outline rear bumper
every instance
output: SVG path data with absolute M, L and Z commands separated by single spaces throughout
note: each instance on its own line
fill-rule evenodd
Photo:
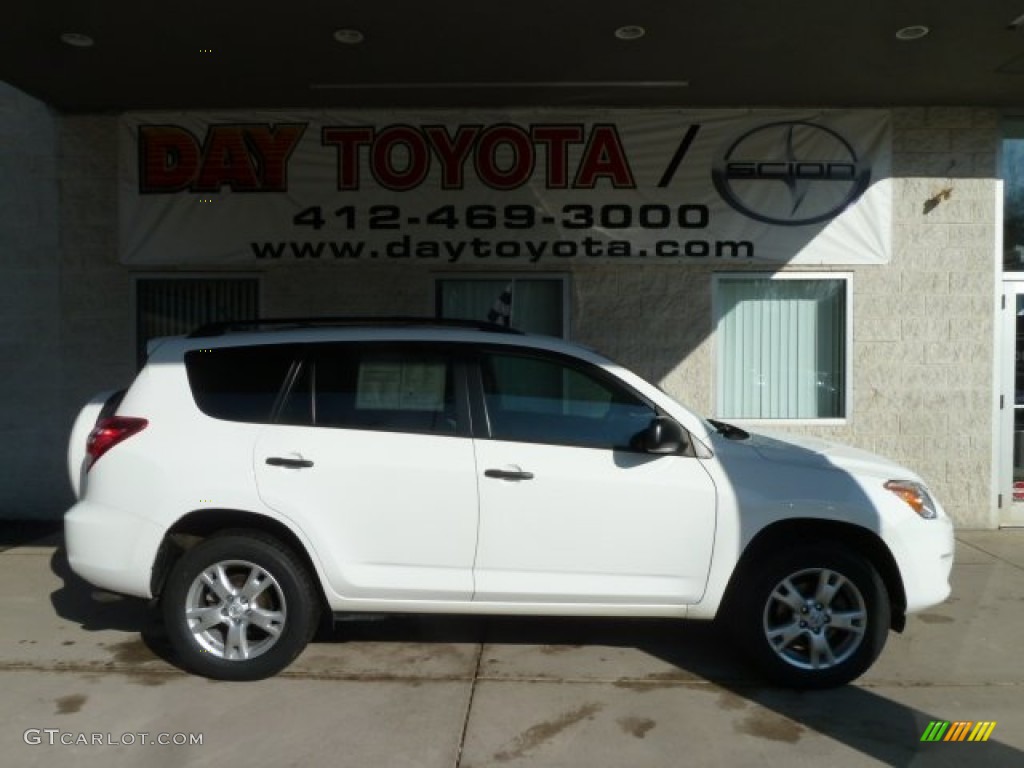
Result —
M 156 554 L 163 537 L 163 529 L 149 521 L 120 509 L 113 509 L 86 501 L 81 501 L 72 507 L 65 516 L 65 537 L 69 563 L 74 572 L 95 586 L 118 593 L 146 598 L 151 597 L 151 576 Z

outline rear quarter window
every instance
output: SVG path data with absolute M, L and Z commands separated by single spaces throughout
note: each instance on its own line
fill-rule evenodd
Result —
M 215 418 L 232 421 L 260 423 L 269 423 L 275 403 L 284 385 L 295 357 L 295 348 L 290 345 L 265 345 L 261 346 L 193 350 L 186 353 L 185 364 L 189 383 L 194 400 L 202 412 Z

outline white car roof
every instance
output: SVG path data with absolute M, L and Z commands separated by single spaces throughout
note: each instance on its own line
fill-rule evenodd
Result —
M 319 343 L 338 341 L 421 342 L 443 342 L 504 345 L 553 351 L 607 365 L 611 361 L 591 349 L 556 337 L 505 330 L 498 327 L 491 328 L 484 326 L 435 324 L 425 321 L 408 324 L 384 321 L 379 326 L 367 321 L 354 324 L 315 323 L 310 325 L 283 323 L 263 329 L 238 329 L 213 325 L 187 336 L 163 337 L 150 346 L 150 352 L 162 360 L 173 359 L 190 350 L 196 349 L 278 344 Z

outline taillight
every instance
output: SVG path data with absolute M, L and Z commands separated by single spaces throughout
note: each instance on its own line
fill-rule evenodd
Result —
M 101 419 L 92 430 L 87 439 L 86 452 L 87 452 L 86 469 L 91 469 L 98 459 L 113 447 L 139 432 L 148 425 L 148 420 L 142 418 L 113 416 Z

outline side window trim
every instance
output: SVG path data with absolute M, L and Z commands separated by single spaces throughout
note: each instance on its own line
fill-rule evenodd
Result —
M 471 436 L 475 439 L 491 439 L 492 429 L 484 395 L 481 355 L 484 350 L 476 349 L 465 359 L 466 373 L 466 380 L 468 399 L 473 418 Z
M 285 377 L 283 385 L 280 389 L 276 398 L 270 414 L 269 423 L 274 424 L 278 423 L 287 400 L 290 396 L 293 388 L 298 380 L 303 369 L 306 364 L 302 348 L 298 348 L 294 355 L 288 371 Z
M 472 437 L 475 433 L 476 425 L 473 410 L 470 404 L 469 385 L 469 365 L 460 348 L 452 345 L 448 350 L 453 368 L 453 373 L 455 389 L 457 426 L 456 436 L 466 438 Z

